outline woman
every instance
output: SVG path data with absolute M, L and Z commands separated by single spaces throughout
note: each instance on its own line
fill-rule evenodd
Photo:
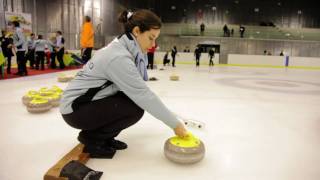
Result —
M 155 45 L 155 40 L 159 36 L 161 25 L 161 21 L 155 14 L 148 10 L 140 10 L 135 12 L 131 12 L 125 11 L 120 15 L 119 20 L 124 25 L 125 33 L 112 41 L 108 46 L 98 50 L 92 58 L 76 76 L 74 80 L 70 82 L 63 95 L 60 107 L 60 111 L 65 121 L 71 126 L 75 128 L 82 129 L 77 139 L 85 145 L 83 152 L 89 153 L 92 158 L 112 158 L 117 150 L 126 149 L 127 145 L 123 142 L 114 139 L 121 131 L 131 126 L 141 119 L 145 110 L 155 117 L 160 120 L 173 129 L 176 135 L 183 137 L 188 134 L 183 124 L 176 117 L 160 100 L 148 87 L 144 81 L 148 81 L 147 70 L 147 50 Z

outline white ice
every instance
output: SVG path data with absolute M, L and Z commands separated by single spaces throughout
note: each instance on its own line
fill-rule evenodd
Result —
M 233 67 L 215 67 L 211 70 L 206 66 L 201 66 L 199 70 L 190 65 L 179 65 L 175 68 L 168 67 L 163 71 L 155 70 L 149 71 L 149 75 L 158 78 L 158 81 L 148 82 L 150 87 L 172 111 L 185 117 L 205 123 L 205 129 L 199 130 L 190 128 L 189 130 L 203 141 L 206 147 L 206 154 L 204 160 L 194 165 L 181 165 L 173 163 L 166 159 L 163 154 L 163 146 L 166 139 L 174 135 L 172 130 L 167 127 L 160 121 L 146 113 L 139 123 L 123 131 L 118 138 L 128 144 L 129 148 L 118 152 L 113 159 L 90 159 L 87 164 L 89 168 L 105 172 L 100 180 L 123 180 L 144 179 L 161 180 L 165 179 L 176 180 L 180 179 L 187 180 L 201 179 L 208 180 L 320 180 L 320 71 L 314 70 L 258 68 Z M 45 172 L 78 143 L 76 139 L 78 131 L 68 126 L 61 117 L 57 107 L 44 114 L 29 114 L 20 99 L 28 90 L 57 85 L 64 89 L 67 84 L 57 83 L 57 73 L 0 81 L 0 176 L 0 180 L 42 180 Z M 170 81 L 169 76 L 173 74 L 180 75 L 180 81 Z M 69 71 L 70 75 L 76 71 Z

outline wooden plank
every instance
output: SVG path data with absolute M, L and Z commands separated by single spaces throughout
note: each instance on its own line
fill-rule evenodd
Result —
M 68 178 L 59 177 L 61 171 L 64 166 L 71 161 L 74 160 L 78 161 L 84 164 L 89 160 L 89 154 L 87 153 L 82 153 L 84 145 L 83 144 L 79 144 L 75 147 L 67 154 L 61 159 L 52 167 L 50 168 L 44 176 L 44 180 L 68 180 Z

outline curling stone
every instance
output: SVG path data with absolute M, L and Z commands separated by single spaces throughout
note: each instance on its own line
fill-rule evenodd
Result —
M 36 97 L 31 101 L 27 104 L 27 111 L 31 113 L 40 113 L 45 112 L 51 109 L 52 105 L 51 104 L 47 99 L 41 98 L 41 96 L 38 96 Z
M 59 74 L 58 78 L 58 82 L 68 82 L 72 80 L 73 78 L 74 80 L 74 76 L 70 75 L 63 74 Z
M 37 91 L 31 90 L 29 91 L 28 92 L 28 93 L 23 96 L 22 99 L 23 104 L 26 105 L 31 101 L 33 101 L 31 100 L 35 97 L 34 96 L 39 94 Z
M 38 98 L 42 98 L 48 100 L 50 104 L 54 107 L 60 106 L 59 105 L 61 95 L 60 93 L 55 91 L 52 89 L 45 88 L 41 88 L 39 91 L 39 93 L 41 97 Z
M 41 96 L 49 96 L 55 93 L 54 92 L 54 91 L 51 90 L 45 87 L 44 88 L 40 88 L 39 93 Z
M 149 81 L 155 81 L 159 80 L 155 77 L 151 77 L 150 79 L 149 77 Z
M 56 94 L 57 94 L 61 95 L 63 92 L 63 90 L 57 86 L 53 85 L 55 86 L 52 86 L 52 88 L 50 90 L 54 92 Z
M 48 95 L 44 96 L 41 96 L 41 98 L 48 100 L 50 104 L 54 107 L 55 107 L 59 106 L 60 102 L 60 97 L 62 97 L 58 94 L 53 93 L 53 94 Z
M 161 71 L 166 70 L 163 68 L 158 69 Z
M 179 76 L 177 75 L 171 75 L 170 78 L 171 81 L 178 81 L 179 80 Z
M 170 138 L 165 142 L 164 151 L 165 157 L 171 161 L 176 163 L 183 164 L 191 164 L 196 163 L 200 161 L 204 158 L 205 152 L 205 147 L 202 141 L 197 138 L 190 133 L 188 133 L 187 137 L 183 138 L 177 137 L 177 136 Z

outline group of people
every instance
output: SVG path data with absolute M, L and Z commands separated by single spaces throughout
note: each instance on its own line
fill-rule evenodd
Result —
M 223 36 L 226 37 L 233 37 L 234 35 L 234 30 L 232 27 L 231 31 L 226 24 L 223 26 Z M 244 36 L 245 31 L 245 27 L 242 25 L 240 25 L 239 28 L 240 37 L 243 38 Z
M 264 50 L 263 55 L 272 55 L 271 51 Z M 279 54 L 279 56 L 285 56 L 285 54 L 284 50 L 281 50 Z
M 49 37 L 46 41 L 41 33 L 36 36 L 33 32 L 27 37 L 24 33 L 18 21 L 15 21 L 10 24 L 12 29 L 13 33 L 8 31 L 2 30 L 0 40 L 1 46 L 1 50 L 6 60 L 7 70 L 6 69 L 7 74 L 11 74 L 11 64 L 12 58 L 15 54 L 19 71 L 15 73 L 15 75 L 24 76 L 28 76 L 27 63 L 29 61 L 29 69 L 44 70 L 45 68 L 45 57 L 47 61 L 48 67 L 53 69 L 57 68 L 56 59 L 58 60 L 59 66 L 60 69 L 64 69 L 65 65 L 63 59 L 65 51 L 65 40 L 63 36 L 61 31 L 56 31 L 54 36 Z M 93 26 L 91 22 L 91 18 L 89 16 L 85 16 L 81 34 L 81 38 L 80 42 L 81 48 L 81 53 L 82 59 L 85 63 L 91 59 L 92 50 L 94 45 L 94 33 Z
M 196 62 L 196 67 L 199 67 L 200 63 L 200 59 L 202 51 L 202 49 L 198 46 L 195 48 L 194 55 Z M 215 52 L 213 48 L 212 48 L 208 50 L 209 62 L 209 66 L 214 66 L 213 58 L 215 57 Z M 171 51 L 172 62 L 172 66 L 175 67 L 175 58 L 178 53 L 176 46 L 174 46 Z M 170 63 L 169 55 L 169 51 L 166 51 L 166 52 L 163 58 L 163 65 L 165 66 Z M 190 51 L 189 47 L 186 47 L 183 52 L 190 52 Z
M 36 39 L 35 33 L 31 33 L 29 37 L 26 37 L 22 30 L 19 22 L 15 21 L 11 23 L 13 33 L 7 32 L 4 30 L 2 30 L 2 36 L 0 37 L 1 43 L 1 49 L 3 54 L 6 59 L 7 63 L 7 74 L 11 74 L 11 65 L 12 57 L 16 54 L 16 58 L 18 67 L 18 72 L 15 73 L 15 75 L 24 76 L 28 76 L 27 64 L 28 60 L 31 69 L 44 70 L 45 53 L 49 51 L 50 56 L 47 61 L 51 68 L 56 68 L 56 64 L 55 60 L 56 56 L 59 63 L 60 70 L 66 68 L 63 62 L 64 48 L 64 39 L 61 31 L 57 31 L 54 36 L 51 37 L 47 40 L 43 39 L 43 35 L 39 34 Z

